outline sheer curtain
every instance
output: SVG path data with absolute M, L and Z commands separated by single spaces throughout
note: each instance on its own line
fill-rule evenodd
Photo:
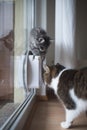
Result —
M 55 8 L 56 15 L 55 32 L 55 63 L 58 62 L 62 64 L 67 67 L 72 68 L 87 66 L 87 28 L 87 13 L 86 15 L 87 9 L 87 1 L 73 0 L 56 0 L 56 10 Z
M 55 63 L 59 62 L 60 63 L 65 66 L 71 68 L 75 67 L 76 61 L 75 43 L 75 5 L 76 1 L 74 0 L 56 0 L 56 16 L 55 31 Z

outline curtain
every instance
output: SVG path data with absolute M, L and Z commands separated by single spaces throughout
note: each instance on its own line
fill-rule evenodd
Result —
M 76 62 L 76 58 L 75 43 L 75 0 L 56 0 L 56 16 L 55 31 L 55 63 L 59 62 L 60 63 L 65 66 L 71 68 L 75 67 Z

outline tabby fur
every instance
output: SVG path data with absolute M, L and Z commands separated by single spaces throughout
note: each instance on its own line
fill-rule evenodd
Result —
M 50 37 L 48 36 L 46 31 L 40 27 L 34 27 L 36 28 L 32 28 L 30 32 L 30 44 L 29 45 L 31 53 L 36 56 L 36 55 L 41 56 L 45 56 L 47 52 L 47 50 L 51 42 L 50 41 Z

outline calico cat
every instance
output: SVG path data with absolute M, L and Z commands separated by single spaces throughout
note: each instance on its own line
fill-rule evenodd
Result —
M 61 101 L 65 109 L 66 117 L 66 121 L 62 122 L 61 123 L 61 127 L 66 128 L 72 127 L 71 126 L 73 121 L 81 112 L 85 112 L 87 109 L 87 68 L 82 69 L 78 70 L 72 69 L 67 69 L 61 65 L 57 63 L 56 65 L 48 66 L 50 67 L 46 66 L 44 68 L 43 77 L 45 85 L 51 88 L 53 88 L 55 93 Z

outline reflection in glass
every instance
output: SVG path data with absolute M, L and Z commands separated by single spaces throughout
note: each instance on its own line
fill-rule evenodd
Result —
M 24 55 L 26 51 L 27 44 L 26 40 L 27 36 L 26 34 L 29 30 L 29 28 L 27 32 L 27 28 L 26 23 L 27 23 L 26 14 L 26 7 L 29 5 L 26 3 L 32 1 L 22 0 L 16 0 L 18 1 L 10 0 L 1 0 L 0 3 L 0 128 L 5 122 L 18 107 L 26 98 L 27 97 L 25 96 L 30 94 L 30 89 L 27 89 L 27 94 L 26 94 L 24 81 L 23 78 L 27 78 L 24 75 L 24 69 L 22 68 L 26 67 L 26 64 L 24 64 L 24 59 L 25 61 L 26 56 Z M 32 13 L 31 11 L 30 13 Z

